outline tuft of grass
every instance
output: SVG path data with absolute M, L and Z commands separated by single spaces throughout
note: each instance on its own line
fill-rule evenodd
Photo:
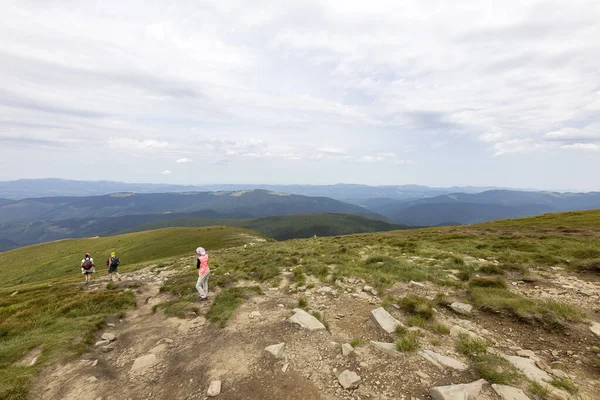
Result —
M 349 342 L 349 343 L 352 347 L 356 348 L 365 344 L 368 341 L 361 339 L 354 339 Z
M 419 347 L 418 339 L 416 334 L 409 332 L 401 338 L 396 341 L 396 346 L 398 351 L 405 352 L 409 352 L 416 351 Z
M 457 350 L 462 354 L 467 356 L 474 357 L 485 354 L 488 346 L 487 343 L 481 340 L 475 339 L 465 334 L 461 334 L 457 342 Z
M 525 297 L 502 288 L 478 287 L 470 289 L 470 294 L 474 305 L 486 311 L 490 311 L 495 312 L 504 311 L 517 317 L 526 322 L 532 323 L 536 322 L 540 323 L 548 328 L 563 328 L 568 321 L 579 321 L 585 318 L 586 314 L 582 311 L 570 305 L 549 300 L 540 300 Z
M 472 287 L 498 288 L 506 289 L 507 285 L 505 281 L 500 277 L 489 278 L 483 277 L 474 277 L 469 280 L 469 286 Z
M 218 323 L 221 328 L 225 327 L 226 323 L 236 309 L 253 293 L 262 293 L 260 287 L 256 286 L 252 287 L 238 287 L 225 289 L 216 296 L 210 309 L 206 314 L 207 319 L 212 322 Z
M 397 325 L 395 330 L 395 334 L 398 336 L 403 336 L 407 333 L 407 329 L 403 326 L 401 325 Z
M 572 394 L 577 394 L 579 390 L 579 389 L 571 380 L 564 378 L 556 378 L 550 382 L 551 385 L 560 389 L 563 389 L 567 391 Z
M 427 299 L 423 297 L 414 295 L 408 295 L 399 300 L 399 305 L 401 309 L 405 311 L 414 316 L 418 316 L 424 320 L 428 320 L 432 319 L 434 314 L 433 310 L 433 306 L 431 302 Z
M 480 272 L 488 274 L 502 275 L 504 274 L 504 270 L 499 266 L 494 264 L 484 264 L 486 265 L 482 265 L 479 269 L 479 273 Z
M 164 314 L 168 316 L 175 317 L 183 319 L 188 318 L 193 313 L 197 316 L 199 312 L 199 308 L 192 303 L 188 301 L 173 301 L 171 302 L 166 302 L 157 304 L 153 306 L 152 310 L 155 312 L 159 310 L 162 310 Z
M 530 381 L 527 388 L 529 393 L 537 399 L 546 400 L 550 400 L 551 388 L 547 385 L 542 385 L 537 382 L 534 381 Z
M 301 297 L 298 301 L 298 308 L 300 308 L 306 310 L 308 307 L 308 301 L 306 297 Z
M 450 329 L 445 325 L 441 323 L 437 323 L 437 322 L 430 325 L 430 327 L 431 331 L 443 335 L 447 335 L 450 333 Z
M 474 358 L 473 368 L 476 374 L 490 383 L 509 385 L 517 385 L 523 378 L 522 373 L 506 360 L 498 356 L 489 354 L 485 354 Z
M 423 317 L 416 315 L 411 315 L 413 316 L 409 316 L 406 320 L 407 325 L 412 326 L 414 326 L 423 328 L 425 327 L 427 322 Z
M 457 278 L 461 280 L 461 281 L 465 281 L 465 282 L 470 280 L 473 274 L 473 271 L 469 269 L 463 269 L 456 274 Z

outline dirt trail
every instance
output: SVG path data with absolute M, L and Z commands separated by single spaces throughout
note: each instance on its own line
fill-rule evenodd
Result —
M 202 315 L 210 308 L 210 303 L 198 303 L 200 316 L 192 316 L 188 319 L 166 318 L 162 312 L 152 313 L 153 305 L 170 300 L 170 295 L 159 292 L 160 286 L 171 272 L 143 270 L 124 276 L 124 284 L 135 282 L 142 284 L 137 289 L 137 308 L 121 319 L 108 317 L 107 326 L 96 336 L 99 341 L 104 333 L 113 333 L 117 339 L 108 345 L 91 346 L 90 352 L 70 363 L 46 369 L 36 380 L 31 391 L 31 399 L 60 400 L 205 399 L 210 381 L 222 380 L 222 391 L 217 399 L 295 399 L 299 400 L 360 399 L 392 399 L 421 400 L 429 399 L 429 389 L 434 386 L 471 382 L 477 378 L 471 373 L 438 368 L 415 353 L 384 353 L 368 344 L 361 345 L 349 356 L 341 355 L 341 345 L 355 339 L 362 339 L 391 342 L 395 338 L 381 330 L 372 319 L 371 310 L 380 306 L 382 299 L 358 289 L 359 283 L 350 283 L 345 287 L 355 287 L 352 293 L 337 289 L 320 293 L 318 287 L 303 293 L 288 293 L 287 286 L 291 273 L 282 271 L 283 281 L 279 287 L 263 287 L 265 295 L 256 295 L 241 305 L 223 329 L 207 322 Z M 512 330 L 519 325 L 489 317 L 468 321 L 443 308 L 436 317 L 450 327 L 457 325 L 496 340 L 499 349 L 509 354 L 511 346 L 526 346 Z M 307 296 L 311 308 L 320 312 L 329 326 L 329 331 L 308 332 L 287 321 L 301 296 Z M 422 346 L 466 363 L 467 359 L 456 353 L 451 339 L 420 330 Z M 338 382 L 338 376 L 347 368 L 361 376 L 361 386 L 355 390 L 344 390 Z M 433 296 L 440 289 L 427 283 L 423 288 L 412 288 L 407 284 L 397 284 L 389 292 L 393 294 L 416 292 L 425 296 Z M 594 386 L 600 382 L 583 376 L 580 385 L 582 398 L 594 399 Z M 278 360 L 264 351 L 266 346 L 285 342 L 284 358 Z M 500 400 L 488 384 L 477 398 L 483 400 Z M 152 364 L 146 369 L 133 370 L 139 363 L 140 356 Z M 105 282 L 92 290 L 103 290 Z M 400 312 L 393 312 L 397 318 L 402 319 Z M 588 332 L 582 332 L 588 339 L 592 335 Z

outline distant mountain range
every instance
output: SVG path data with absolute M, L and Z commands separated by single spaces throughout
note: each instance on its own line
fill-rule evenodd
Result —
M 147 193 L 122 192 L 90 196 L 66 196 L 32 197 L 24 199 L 6 199 L 18 193 L 53 191 L 64 193 L 101 191 L 117 188 L 133 188 L 130 184 L 111 182 L 96 183 L 56 180 L 37 180 L 0 183 L 0 212 L 0 251 L 20 246 L 72 237 L 105 236 L 130 231 L 171 226 L 186 226 L 227 225 L 252 229 L 275 238 L 283 239 L 319 235 L 333 235 L 426 226 L 467 224 L 537 215 L 543 213 L 600 208 L 600 192 L 579 193 L 503 190 L 498 189 L 475 192 L 483 188 L 461 188 L 472 192 L 439 193 L 448 190 L 414 185 L 373 187 L 361 185 L 299 186 L 260 186 L 309 193 L 328 193 L 337 199 L 325 196 L 308 196 L 263 189 L 210 191 L 190 191 Z M 191 189 L 192 187 L 160 185 L 138 185 L 139 190 Z M 220 185 L 221 188 L 239 187 L 244 185 Z M 339 200 L 346 197 L 355 199 L 351 201 Z M 9 187 L 12 192 L 1 191 Z
M 493 187 L 461 187 L 437 188 L 420 185 L 374 186 L 353 184 L 317 185 L 279 185 L 245 184 L 189 185 L 145 184 L 116 182 L 110 181 L 79 181 L 51 178 L 53 179 L 28 179 L 0 182 L 0 198 L 16 200 L 28 198 L 64 196 L 97 196 L 121 192 L 144 193 L 201 192 L 253 190 L 259 189 L 276 192 L 308 196 L 327 197 L 360 205 L 367 199 L 380 198 L 396 200 L 407 200 L 431 197 L 439 195 L 459 192 L 464 193 L 476 193 L 499 188 Z

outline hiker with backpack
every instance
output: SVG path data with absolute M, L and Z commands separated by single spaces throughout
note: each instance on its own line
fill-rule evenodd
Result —
M 88 284 L 91 280 L 91 275 L 96 272 L 95 271 L 95 267 L 94 262 L 92 257 L 91 259 L 90 253 L 86 253 L 84 258 L 81 263 L 81 267 L 82 273 L 85 277 L 85 284 Z
M 199 277 L 197 281 L 196 287 L 200 295 L 199 298 L 200 301 L 204 301 L 208 300 L 208 279 L 210 274 L 210 270 L 208 264 L 209 258 L 204 248 L 200 247 L 196 248 L 197 258 L 197 268 L 199 271 Z
M 118 281 L 121 281 L 121 278 L 118 272 L 118 266 L 120 265 L 120 261 L 115 252 L 111 252 L 111 254 L 109 258 L 106 263 L 108 267 L 108 274 L 112 283 L 113 279 L 113 273 L 116 274 Z

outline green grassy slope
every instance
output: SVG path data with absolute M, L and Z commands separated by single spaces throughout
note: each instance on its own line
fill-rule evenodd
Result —
M 332 236 L 349 234 L 395 230 L 408 228 L 402 225 L 394 224 L 357 215 L 328 213 L 326 214 L 313 214 L 289 215 L 240 220 L 228 219 L 210 219 L 190 217 L 183 217 L 158 221 L 138 226 L 131 231 L 139 231 L 176 226 L 189 227 L 219 225 L 224 225 L 244 228 L 252 230 L 278 240 L 286 240 L 296 238 L 308 238 L 314 235 L 321 236 Z
M 24 247 L 0 254 L 0 287 L 36 282 L 67 276 L 78 276 L 81 260 L 86 252 L 90 252 L 98 267 L 105 270 L 105 262 L 111 251 L 116 251 L 121 260 L 123 268 L 139 263 L 186 254 L 193 254 L 195 247 L 202 246 L 209 250 L 242 244 L 247 240 L 244 235 L 259 236 L 254 232 L 239 228 L 218 226 L 201 228 L 171 228 L 134 233 L 110 237 L 65 240 Z

